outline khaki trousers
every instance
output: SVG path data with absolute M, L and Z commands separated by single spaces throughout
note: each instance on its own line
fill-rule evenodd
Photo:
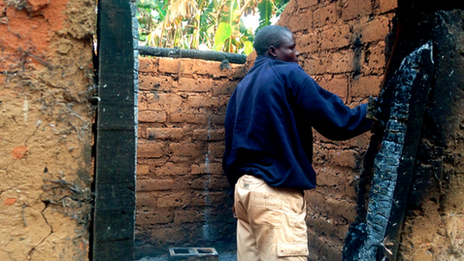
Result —
M 238 181 L 235 187 L 235 200 L 234 204 L 237 217 L 237 261 L 256 261 L 287 260 L 296 261 L 302 260 L 306 261 L 308 255 L 307 228 L 305 220 L 306 212 L 306 204 L 304 200 L 303 192 L 299 190 L 277 188 L 269 186 L 262 180 L 250 175 L 244 175 Z

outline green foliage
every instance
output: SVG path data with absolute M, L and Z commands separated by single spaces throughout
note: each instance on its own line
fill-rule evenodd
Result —
M 280 15 L 289 0 L 137 0 L 140 41 L 144 41 L 146 45 L 160 47 L 198 49 L 201 44 L 212 50 L 248 54 L 253 50 L 252 43 L 254 39 L 253 32 L 243 24 L 242 18 L 244 15 L 257 12 L 260 16 L 258 29 L 271 23 L 271 18 Z

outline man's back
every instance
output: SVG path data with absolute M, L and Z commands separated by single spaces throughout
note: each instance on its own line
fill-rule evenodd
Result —
M 226 140 L 223 167 L 229 182 L 234 191 L 234 203 L 237 219 L 237 260 L 279 260 L 283 257 L 293 261 L 305 260 L 308 253 L 303 190 L 315 187 L 315 173 L 311 165 L 312 149 L 312 127 L 329 139 L 349 139 L 370 129 L 371 123 L 366 117 L 366 104 L 352 109 L 346 106 L 339 97 L 321 88 L 297 63 L 299 55 L 293 34 L 286 28 L 278 26 L 267 26 L 260 30 L 255 38 L 254 47 L 258 54 L 254 66 L 236 88 L 229 102 L 225 120 Z

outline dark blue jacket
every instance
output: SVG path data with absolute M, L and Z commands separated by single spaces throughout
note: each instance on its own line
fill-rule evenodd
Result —
M 313 189 L 316 184 L 316 176 L 311 164 L 312 160 L 312 127 L 327 138 L 335 140 L 343 140 L 351 138 L 367 131 L 371 126 L 371 121 L 366 119 L 366 104 L 351 109 L 345 105 L 339 97 L 323 89 L 296 63 L 283 62 L 266 56 L 258 56 L 254 65 L 236 88 L 229 101 L 226 114 L 225 125 L 225 151 L 223 159 L 223 168 L 230 184 L 233 189 L 239 177 L 245 174 L 250 174 L 263 179 L 269 186 L 302 189 Z

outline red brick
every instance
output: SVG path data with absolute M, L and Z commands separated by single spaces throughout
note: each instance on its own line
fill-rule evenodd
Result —
M 225 136 L 225 129 L 211 130 L 197 129 L 199 130 L 194 130 L 193 135 L 193 140 L 213 141 L 217 141 L 224 140 Z
M 191 205 L 196 206 L 209 206 L 207 205 L 214 206 L 223 205 L 227 202 L 229 198 L 226 192 L 207 192 L 203 193 L 195 193 L 191 201 Z
M 186 106 L 192 108 L 203 108 L 201 107 L 208 108 L 217 107 L 219 104 L 219 98 L 215 97 L 195 96 L 189 96 L 186 102 Z
M 191 92 L 206 92 L 210 91 L 214 88 L 215 88 L 216 84 L 213 80 L 209 79 L 201 79 L 203 78 L 195 79 L 182 77 L 177 81 L 179 82 L 178 91 Z
M 177 192 L 168 194 L 161 195 L 159 196 L 157 202 L 157 208 L 166 208 L 179 207 L 183 207 L 190 204 L 191 202 L 190 203 L 191 194 L 187 192 Z
M 328 72 L 333 73 L 344 73 L 351 72 L 356 70 L 358 65 L 360 67 L 363 61 L 364 53 L 365 52 L 357 53 L 352 50 L 348 50 L 346 51 L 340 51 L 335 53 L 327 60 L 328 66 Z
M 336 10 L 336 6 L 335 3 L 333 3 L 321 8 L 314 11 L 313 16 L 313 27 L 315 28 L 320 27 L 326 25 L 335 24 L 338 19 Z
M 140 91 L 138 95 L 138 110 L 146 110 L 148 109 L 148 105 L 147 98 L 150 93 L 145 91 Z
M 137 163 L 140 164 L 145 164 L 149 165 L 150 170 L 163 165 L 167 162 L 169 158 L 164 155 L 162 156 L 164 157 L 156 158 L 137 158 Z
M 369 50 L 369 56 L 367 57 L 368 61 L 368 66 L 371 68 L 385 68 L 386 64 L 384 51 L 385 49 L 385 43 L 382 41 L 375 45 L 370 47 Z
M 191 59 L 187 58 L 178 59 L 180 60 L 180 66 L 179 71 L 184 75 L 190 75 L 197 74 L 196 69 L 199 66 L 200 60 Z
M 365 43 L 377 41 L 383 41 L 388 33 L 390 32 L 389 25 L 389 19 L 385 16 L 377 17 L 371 21 L 366 22 L 355 25 L 353 28 L 354 35 L 360 38 L 361 42 Z
M 174 81 L 172 77 L 162 76 L 157 76 L 147 73 L 139 73 L 138 77 L 139 81 L 139 89 L 142 90 L 147 90 L 168 91 L 172 90 L 173 82 Z
M 224 174 L 220 174 L 222 175 L 213 175 L 213 176 L 210 182 L 210 189 L 213 190 L 227 190 L 231 187 L 230 186 L 226 177 Z
M 165 58 L 160 58 L 159 61 L 159 71 L 165 73 L 169 73 L 178 74 L 180 69 L 180 67 L 181 59 Z
M 179 163 L 175 164 L 171 162 L 168 162 L 163 166 L 156 169 L 155 172 L 156 176 L 160 177 L 161 176 L 181 175 L 185 175 L 189 173 L 190 171 L 190 167 L 191 166 L 186 163 Z
M 302 0 L 297 2 L 298 8 L 302 9 L 303 8 L 307 8 L 314 5 L 318 4 L 319 0 Z
M 200 123 L 206 124 L 208 119 L 206 115 L 202 114 L 193 113 L 187 112 L 181 112 L 177 113 L 171 113 L 169 116 L 171 122 L 178 123 L 191 123 L 202 124 Z
M 383 79 L 383 76 L 365 76 L 357 78 L 353 79 L 352 87 L 350 91 L 351 96 L 354 97 L 362 97 L 377 96 L 379 95 L 380 87 L 381 83 Z
M 183 156 L 171 156 L 173 155 L 169 156 L 169 161 L 176 164 L 179 163 L 191 163 L 192 161 L 193 160 L 189 157 Z
M 325 235 L 331 236 L 335 235 L 335 228 L 333 222 L 330 218 L 318 216 L 317 218 L 313 218 L 307 219 L 308 228 L 309 227 L 317 231 L 323 231 Z M 323 259 L 326 260 L 338 260 L 336 259 Z
M 350 223 L 355 221 L 357 215 L 356 210 L 356 205 L 353 203 L 348 202 L 344 200 L 329 200 L 325 203 L 332 207 L 335 213 L 339 215 L 348 220 Z
M 224 143 L 221 142 L 220 144 L 210 144 L 208 147 L 208 152 L 209 152 L 211 156 L 218 158 L 222 158 L 224 153 L 225 148 Z
M 203 211 L 193 210 L 187 210 L 181 209 L 183 210 L 177 210 L 175 213 L 174 223 L 179 224 L 184 223 L 188 223 L 205 221 L 204 213 Z
M 335 153 L 332 156 L 330 161 L 334 164 L 345 167 L 353 168 L 354 169 L 362 166 L 358 166 L 359 161 L 358 163 L 359 154 L 357 151 L 353 150 L 344 150 L 338 151 L 330 150 L 329 154 L 330 153 Z
M 215 191 L 228 189 L 229 185 L 225 175 L 202 175 L 197 178 L 193 179 L 191 183 L 191 189 L 206 190 L 213 190 Z
M 212 92 L 214 96 L 221 95 L 231 95 L 235 89 L 239 82 L 239 80 L 216 80 L 217 86 L 214 86 L 212 90 Z
M 326 199 L 325 195 L 322 194 L 315 190 L 309 190 L 305 192 L 305 199 L 310 209 L 313 207 L 320 206 L 324 206 Z
M 136 173 L 138 176 L 141 175 L 145 175 L 149 174 L 149 165 L 147 164 L 137 164 L 137 168 Z
M 171 140 L 179 140 L 183 138 L 184 134 L 184 129 L 182 128 L 147 128 L 147 134 L 148 138 L 152 139 Z
M 136 197 L 137 207 L 142 206 L 154 206 L 156 203 L 156 199 L 151 193 L 141 192 L 139 193 L 137 193 Z
M 147 141 L 139 140 L 137 146 L 137 157 L 140 158 L 158 158 L 163 156 L 165 152 L 164 151 L 164 145 L 163 143 L 151 142 Z
M 322 50 L 332 49 L 337 48 L 341 48 L 350 45 L 351 35 L 350 29 L 348 25 L 342 25 L 340 26 L 335 26 L 326 30 L 322 31 L 321 36 L 321 44 L 320 46 Z
M 291 31 L 291 29 L 289 26 L 289 21 L 293 14 L 294 14 L 296 7 L 297 9 L 296 4 L 297 0 L 290 0 L 281 15 L 281 17 L 277 23 L 275 24 L 289 28 Z M 249 68 L 248 65 L 247 68 Z M 254 59 L 253 60 L 254 62 Z
M 221 174 L 222 172 L 222 164 L 220 163 L 211 163 L 205 164 L 207 163 L 202 163 L 200 164 L 193 164 L 191 167 L 191 173 L 194 174 L 202 174 L 206 173 L 211 174 Z
M 318 51 L 320 47 L 319 38 L 320 38 L 318 34 L 316 33 L 312 33 L 310 32 L 309 34 L 305 34 L 300 36 L 296 38 L 296 44 L 297 44 L 296 48 L 301 54 L 308 53 L 312 53 Z
M 303 67 L 306 72 L 310 75 L 314 75 L 323 74 L 327 72 L 327 66 L 326 57 L 322 57 L 317 54 L 313 54 L 304 60 L 304 64 Z
M 325 260 L 342 260 L 342 252 L 341 250 L 343 246 L 343 241 L 341 241 L 338 246 L 333 244 L 334 243 L 328 244 L 325 248 L 327 259 Z M 334 235 L 334 233 L 330 234 L 333 235 Z M 335 232 L 336 234 L 336 231 Z
M 331 186 L 338 185 L 340 181 L 338 176 L 333 173 L 333 172 L 332 168 L 324 166 L 322 169 L 317 169 L 318 176 L 317 177 L 317 185 L 320 186 Z
M 172 143 L 169 145 L 169 149 L 173 156 L 180 156 L 195 157 L 204 153 L 201 151 L 203 150 L 202 146 L 197 144 L 189 143 Z
M 136 224 L 139 225 L 150 224 L 148 225 L 155 224 L 162 224 L 171 223 L 173 220 L 173 211 L 169 210 L 158 210 L 157 208 L 157 211 L 152 213 L 138 213 L 136 216 Z
M 342 3 L 341 7 L 342 19 L 346 21 L 349 20 L 359 17 L 364 17 L 370 15 L 372 12 L 372 1 L 370 0 L 346 0 Z
M 387 12 L 392 11 L 398 7 L 398 0 L 380 0 L 380 11 L 381 13 L 385 13 Z
M 317 81 L 320 86 L 329 91 L 337 95 L 343 100 L 345 101 L 347 97 L 348 93 L 348 79 L 345 77 L 334 77 L 332 78 L 326 79 L 326 78 Z
M 312 10 L 308 9 L 302 13 L 300 13 L 291 17 L 288 22 L 288 28 L 293 32 L 301 31 L 306 30 L 309 28 L 312 28 L 313 19 L 313 15 Z
M 136 191 L 139 192 L 148 192 L 157 191 L 172 190 L 170 191 L 178 190 L 182 190 L 188 188 L 188 185 L 186 180 L 170 179 L 137 179 L 136 186 Z
M 223 114 L 213 114 L 211 117 L 211 124 L 219 125 L 223 125 L 225 121 L 225 115 Z
M 149 110 L 160 111 L 164 110 L 167 111 L 172 111 L 176 109 L 182 104 L 183 100 L 179 95 L 172 93 L 157 93 L 153 94 L 151 93 L 147 95 L 148 104 L 148 108 Z
M 345 239 L 349 229 L 349 224 L 353 223 L 355 221 L 353 220 L 352 222 L 348 221 L 350 223 L 346 225 L 341 225 L 337 226 L 336 234 L 337 233 L 339 239 L 343 240 Z
M 153 58 L 139 57 L 139 72 L 146 72 L 153 73 L 158 71 L 159 59 L 160 58 Z
M 138 121 L 141 122 L 150 122 L 154 123 L 158 122 L 161 123 L 166 122 L 166 113 L 163 111 L 154 111 L 147 110 L 143 111 L 138 111 Z

